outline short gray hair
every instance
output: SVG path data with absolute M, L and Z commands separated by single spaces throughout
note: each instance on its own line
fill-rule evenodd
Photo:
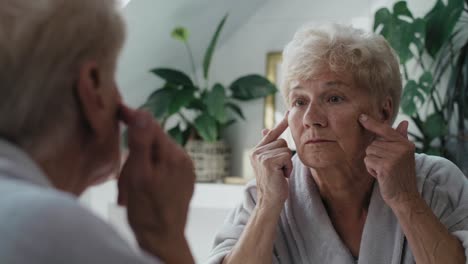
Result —
M 392 121 L 397 117 L 402 89 L 401 75 L 397 55 L 382 36 L 372 33 L 365 33 L 364 31 L 347 26 L 336 24 L 319 26 L 307 25 L 298 30 L 291 41 L 284 50 L 283 55 L 281 90 L 287 101 L 292 82 L 304 81 L 314 77 L 314 75 L 322 73 L 324 69 L 329 70 L 337 74 L 349 72 L 357 85 L 366 89 L 379 101 L 387 96 L 392 97 L 394 109 Z
M 115 0 L 0 0 L 0 136 L 28 149 L 40 148 L 43 141 L 49 149 L 53 143 L 65 144 L 76 128 L 78 121 L 78 107 L 73 87 L 77 80 L 80 64 L 87 59 L 96 60 L 105 69 L 109 68 L 109 73 L 114 71 L 116 58 L 125 38 L 125 28 Z

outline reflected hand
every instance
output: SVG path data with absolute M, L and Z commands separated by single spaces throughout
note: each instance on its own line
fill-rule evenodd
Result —
M 284 201 L 288 198 L 288 183 L 286 178 L 290 176 L 292 169 L 292 162 L 291 160 L 292 154 L 285 140 L 277 138 L 285 131 L 288 126 L 288 113 L 284 118 L 276 127 L 271 130 L 264 130 L 262 139 L 253 150 L 250 156 L 251 163 L 255 172 L 257 183 L 257 196 L 259 203 L 266 202 L 270 206 L 281 207 L 282 209 Z
M 129 156 L 124 165 L 118 181 L 119 199 L 119 204 L 127 206 L 127 211 L 129 223 L 135 234 L 138 242 L 142 248 L 156 255 L 167 263 L 188 263 L 193 262 L 184 234 L 190 200 L 193 193 L 195 177 L 192 161 L 182 148 L 170 139 L 155 120 L 154 121 L 150 113 L 121 106 L 121 120 L 128 125 L 128 136 Z
M 365 164 L 369 173 L 377 179 L 383 199 L 389 206 L 393 208 L 407 201 L 420 196 L 417 187 L 415 167 L 415 147 L 413 143 L 408 140 L 408 121 L 403 121 L 394 129 L 387 125 L 379 122 L 367 115 L 361 115 L 359 120 L 364 128 L 376 134 L 377 138 L 370 144 L 366 150 Z

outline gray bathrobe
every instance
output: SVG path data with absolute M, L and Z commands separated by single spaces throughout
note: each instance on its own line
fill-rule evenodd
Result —
M 281 214 L 277 229 L 277 236 L 272 254 L 274 263 L 313 263 L 322 264 L 326 263 L 339 264 L 357 263 L 364 264 L 406 264 L 415 263 L 414 258 L 396 217 L 390 208 L 386 205 L 381 196 L 378 184 L 374 183 L 367 219 L 365 224 L 361 242 L 359 259 L 355 260 L 337 234 L 332 225 L 319 195 L 317 187 L 307 168 L 296 155 L 293 159 L 294 169 L 289 181 L 290 195 Z M 423 197 L 435 214 L 454 236 L 462 242 L 468 257 L 468 180 L 458 168 L 451 162 L 442 158 L 420 154 L 416 154 L 416 172 L 418 183 L 418 188 Z M 255 182 L 250 182 L 246 188 L 244 201 L 231 212 L 216 236 L 213 250 L 207 263 L 220 263 L 237 242 L 256 204 L 256 189 Z

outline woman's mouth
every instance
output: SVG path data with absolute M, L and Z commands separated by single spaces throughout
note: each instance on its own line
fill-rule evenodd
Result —
M 331 143 L 335 141 L 324 139 L 311 139 L 313 140 L 309 140 L 305 142 L 306 146 L 308 144 L 316 144 Z

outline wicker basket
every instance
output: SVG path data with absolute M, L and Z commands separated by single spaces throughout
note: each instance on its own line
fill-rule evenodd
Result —
M 228 175 L 229 171 L 230 148 L 222 141 L 214 142 L 213 143 L 197 140 L 189 140 L 185 147 L 188 153 L 194 162 L 196 177 L 198 182 L 214 182 L 222 179 Z

